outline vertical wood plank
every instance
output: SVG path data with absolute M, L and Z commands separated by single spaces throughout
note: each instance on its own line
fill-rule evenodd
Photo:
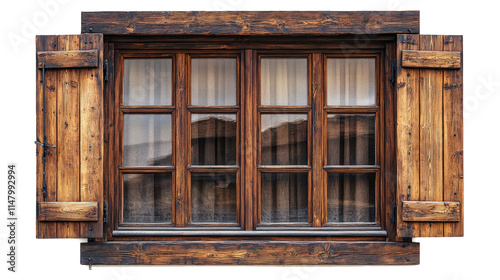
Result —
M 43 148 L 37 145 L 37 202 L 48 201 L 57 201 L 57 148 L 48 148 L 46 156 L 46 170 L 46 174 L 47 196 L 44 201 L 42 190 L 43 172 L 42 158 Z M 45 116 L 47 142 L 51 145 L 57 145 L 57 99 L 56 84 L 59 71 L 51 70 L 53 71 L 45 71 L 46 118 Z M 43 115 L 42 111 L 43 101 L 43 95 L 42 72 L 40 68 L 37 71 L 37 100 L 36 104 L 37 116 L 37 140 L 43 142 Z M 53 238 L 57 237 L 57 227 L 55 222 L 45 222 L 41 223 L 37 223 L 37 238 Z M 37 50 L 56 51 L 58 47 L 58 41 L 57 36 L 37 36 Z
M 312 139 L 312 218 L 313 227 L 321 227 L 323 223 L 323 199 L 324 194 L 323 189 L 323 156 L 313 156 L 316 155 L 323 155 L 323 147 L 322 143 L 323 133 L 323 127 L 322 123 L 323 117 L 323 69 L 322 53 L 313 53 L 312 58 L 312 86 L 311 90 L 312 102 L 312 107 L 316 109 L 312 111 L 314 123 L 313 122 Z
M 388 240 L 396 240 L 397 235 L 395 225 L 392 221 L 392 204 L 396 199 L 396 188 L 397 172 L 395 163 L 396 161 L 395 112 L 395 104 L 394 87 L 390 80 L 390 75 L 395 57 L 395 52 L 394 45 L 390 43 L 386 44 L 384 70 L 386 77 L 382 72 L 378 81 L 383 81 L 383 103 L 379 106 L 383 106 L 384 120 L 385 128 L 380 128 L 380 130 L 385 129 L 384 133 L 383 144 L 385 147 L 384 152 L 381 156 L 381 161 L 384 165 L 384 169 L 381 187 L 386 189 L 382 192 L 385 204 L 381 205 L 386 210 L 381 212 L 385 217 L 386 230 L 388 234 Z M 383 76 L 385 79 L 381 80 Z
M 187 104 L 187 91 L 186 87 L 187 81 L 187 71 L 180 69 L 186 69 L 186 54 L 177 54 L 175 61 L 176 65 L 175 84 L 176 127 L 175 147 L 176 151 L 176 167 L 175 206 L 175 222 L 176 226 L 184 227 L 187 226 L 188 220 L 188 208 L 187 185 L 188 179 L 187 181 L 188 148 L 188 131 L 184 128 L 188 127 Z
M 443 201 L 443 94 L 443 70 L 431 69 L 420 69 L 420 156 L 420 201 Z M 419 43 L 421 50 L 432 51 L 443 51 L 443 36 L 433 35 L 431 36 L 422 36 Z M 422 223 L 420 236 L 442 236 L 443 232 L 443 223 Z
M 57 122 L 58 138 L 57 148 L 58 154 L 58 160 L 57 201 L 79 201 L 80 186 L 79 143 L 79 70 L 75 69 L 64 69 L 59 72 L 57 90 L 58 94 L 57 103 L 57 110 L 58 118 Z M 73 222 L 60 222 L 57 226 L 57 234 L 59 238 L 73 238 L 79 236 L 79 223 Z M 80 44 L 78 35 L 64 35 L 59 37 L 59 43 L 58 50 L 62 51 L 71 50 L 78 50 Z
M 443 153 L 444 157 L 444 170 L 443 174 L 444 182 L 443 189 L 444 187 L 443 199 L 446 201 L 460 201 L 461 215 L 459 223 L 444 223 L 444 236 L 463 236 L 463 175 L 463 78 L 463 58 L 462 56 L 460 69 L 454 70 L 444 70 L 443 104 L 444 132 L 444 149 Z M 444 36 L 443 51 L 456 51 L 463 52 L 463 47 L 462 36 Z
M 103 150 L 103 144 L 102 142 L 104 122 L 103 117 L 103 96 L 102 92 L 103 80 L 102 66 L 103 62 L 103 46 L 102 35 L 98 34 L 82 34 L 80 37 L 80 46 L 82 50 L 93 49 L 99 49 L 98 59 L 99 67 L 95 68 L 81 69 L 79 74 L 80 96 L 80 170 L 81 174 L 80 181 L 80 201 L 85 202 L 89 201 L 98 202 L 98 213 L 103 213 Z M 102 237 L 103 231 L 102 215 L 99 215 L 99 222 L 82 222 L 80 225 L 80 237 L 84 237 L 93 238 Z
M 404 223 L 402 220 L 402 201 L 407 200 L 419 200 L 420 196 L 419 185 L 420 187 L 419 142 L 420 141 L 419 132 L 420 115 L 419 108 L 419 69 L 414 69 L 402 68 L 401 61 L 401 56 L 402 50 L 419 50 L 419 36 L 407 34 L 397 35 L 397 61 L 398 65 L 397 82 L 397 167 L 397 201 L 398 209 L 397 214 L 398 236 L 403 237 L 419 236 L 420 232 L 420 226 L 416 223 Z
M 240 94 L 242 97 L 241 102 L 243 110 L 241 110 L 241 117 L 243 121 L 243 130 L 242 145 L 244 148 L 244 159 L 242 168 L 243 172 L 244 183 L 242 185 L 244 196 L 244 224 L 241 225 L 247 230 L 253 230 L 253 214 L 254 210 L 253 205 L 254 171 L 256 164 L 254 159 L 255 143 L 254 139 L 255 135 L 253 130 L 254 126 L 253 108 L 254 104 L 255 96 L 253 89 L 253 74 L 252 70 L 253 54 L 252 50 L 249 49 L 244 51 L 244 60 L 243 64 L 244 74 L 244 85 L 243 90 Z
M 114 126 L 114 114 L 115 90 L 114 47 L 114 43 L 108 43 L 105 50 L 106 56 L 109 61 L 109 75 L 108 82 L 104 83 L 105 90 L 103 98 L 104 102 L 104 137 L 103 141 L 104 149 L 103 151 L 105 156 L 103 157 L 104 171 L 103 184 L 104 182 L 103 195 L 104 199 L 108 202 L 108 207 L 110 211 L 106 228 L 107 230 L 104 236 L 105 241 L 106 240 L 111 237 L 112 227 L 113 229 L 114 219 L 117 219 L 118 215 L 112 211 L 116 208 L 113 203 L 114 201 L 118 202 L 118 200 L 114 198 L 116 194 L 115 185 L 115 178 L 114 163 L 116 151 L 114 148 L 115 139 Z

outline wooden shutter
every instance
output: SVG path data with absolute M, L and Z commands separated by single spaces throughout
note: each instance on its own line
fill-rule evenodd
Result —
M 36 108 L 37 115 L 37 238 L 103 238 L 103 88 L 103 34 L 83 34 L 81 35 L 37 36 L 36 40 L 37 76 Z M 44 142 L 54 147 L 46 147 L 45 160 L 45 168 L 43 162 Z M 43 84 L 45 84 L 45 116 L 42 110 L 44 105 L 43 92 Z M 44 168 L 46 189 L 43 185 Z M 44 119 L 46 138 L 44 140 Z
M 397 42 L 397 191 L 397 231 L 399 237 L 440 237 L 463 236 L 463 115 L 462 106 L 463 102 L 462 75 L 463 71 L 462 52 L 462 36 L 432 35 L 398 35 Z

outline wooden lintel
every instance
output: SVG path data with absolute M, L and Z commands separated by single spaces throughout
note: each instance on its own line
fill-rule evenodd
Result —
M 282 11 L 203 11 L 193 12 L 176 11 L 172 12 L 82 12 L 81 33 L 102 33 L 108 35 L 121 35 L 125 34 L 146 35 L 250 35 L 254 36 L 263 35 L 329 35 L 352 34 L 380 34 L 419 33 L 419 11 Z
M 94 222 L 98 221 L 98 202 L 38 202 L 38 221 L 43 222 L 68 221 L 79 222 Z
M 419 264 L 419 243 L 401 242 L 333 241 L 271 241 L 267 240 L 249 241 L 229 241 L 154 241 L 136 242 L 132 241 L 110 242 L 99 242 L 81 243 L 81 265 L 88 265 L 90 259 L 93 265 L 129 265 L 133 264 L 148 265 L 196 265 L 200 264 L 213 265 L 231 264 L 236 265 L 310 265 L 317 264 L 364 265 L 383 264 L 412 265 Z
M 403 221 L 408 222 L 460 222 L 460 202 L 445 202 L 423 201 L 403 201 Z
M 46 69 L 47 68 L 91 68 L 98 67 L 98 50 L 95 49 L 91 50 L 86 50 L 64 51 L 37 51 L 37 67 L 41 69 L 44 65 Z
M 451 51 L 425 51 L 403 50 L 402 53 L 402 66 L 410 68 L 434 68 L 455 69 L 459 69 L 461 66 L 461 52 Z

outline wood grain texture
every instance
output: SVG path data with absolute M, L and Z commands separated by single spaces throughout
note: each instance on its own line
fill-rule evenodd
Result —
M 420 232 L 420 224 L 407 224 L 402 221 L 402 201 L 420 199 L 420 182 L 419 145 L 420 141 L 419 134 L 420 113 L 419 100 L 419 70 L 411 68 L 403 68 L 401 64 L 401 54 L 403 49 L 419 50 L 419 35 L 398 35 L 397 40 L 397 69 L 396 92 L 397 104 L 396 135 L 397 155 L 396 153 L 397 167 L 397 198 L 396 202 L 398 206 L 397 211 L 397 233 L 398 237 L 406 237 L 419 236 Z
M 66 221 L 77 222 L 84 221 L 93 222 L 98 221 L 98 202 L 39 202 L 38 204 L 37 213 L 38 221 L 45 222 L 62 221 Z
M 102 148 L 102 125 L 97 125 L 103 121 L 102 80 L 102 35 L 97 34 L 83 35 L 37 36 L 37 52 L 52 51 L 73 52 L 87 49 L 92 50 L 99 49 L 99 55 L 100 67 L 92 68 L 58 68 L 46 69 L 46 128 L 48 144 L 58 146 L 48 149 L 46 169 L 47 183 L 47 198 L 41 195 L 42 183 L 40 175 L 37 182 L 37 202 L 55 202 L 78 203 L 82 201 L 98 203 L 98 216 L 101 220 L 81 223 L 74 221 L 69 212 L 67 219 L 59 218 L 58 222 L 42 222 L 38 220 L 37 238 L 64 238 L 99 237 L 103 236 L 102 223 L 102 192 L 103 187 Z M 42 87 L 37 86 L 37 125 L 39 138 L 43 124 L 42 103 Z M 44 173 L 41 158 L 42 150 L 37 149 L 37 174 Z M 38 82 L 41 83 L 40 72 L 38 69 Z M 81 148 L 82 143 L 86 148 Z
M 92 49 L 90 50 L 61 51 L 41 51 L 37 52 L 37 62 L 38 68 L 46 67 L 44 68 L 77 68 L 98 67 L 99 61 L 99 53 L 97 49 Z
M 376 34 L 419 33 L 419 11 L 344 11 L 340 12 L 324 11 L 257 11 L 239 12 L 235 11 L 195 12 L 177 12 L 82 12 L 81 28 L 82 33 L 91 32 L 102 33 L 108 35 L 130 34 L 141 35 L 278 35 L 329 35 L 352 34 Z
M 37 145 L 36 149 L 37 159 L 37 202 L 48 201 L 57 201 L 57 172 L 58 168 L 57 159 L 57 150 L 48 148 L 46 158 L 46 170 L 50 170 L 53 172 L 46 172 L 47 195 L 44 199 L 42 192 L 42 185 L 43 167 L 42 160 L 43 148 Z M 56 88 L 58 71 L 46 71 L 45 75 L 46 105 L 46 117 L 45 115 L 47 141 L 49 145 L 57 145 L 57 93 Z M 36 117 L 37 141 L 43 142 L 43 113 L 42 111 L 43 97 L 42 69 L 37 69 L 37 82 Z M 37 238 L 53 238 L 57 237 L 57 224 L 54 222 L 47 222 L 43 223 L 37 223 Z M 58 46 L 58 40 L 57 36 L 36 36 L 36 46 L 37 50 L 57 50 Z
M 461 52 L 451 51 L 402 51 L 402 66 L 412 68 L 435 68 L 458 69 L 461 67 Z
M 407 222 L 456 222 L 460 221 L 460 202 L 444 202 L 422 201 L 403 201 L 403 220 Z
M 89 49 L 93 51 L 96 49 L 102 50 L 96 53 L 96 59 L 99 63 L 96 68 L 81 69 L 79 74 L 80 92 L 80 165 L 80 201 L 87 201 L 98 202 L 100 208 L 98 212 L 102 214 L 103 198 L 103 183 L 104 169 L 103 160 L 104 110 L 103 87 L 103 51 L 104 47 L 102 34 L 82 34 L 80 37 L 80 49 L 85 50 Z M 102 220 L 91 223 L 80 223 L 80 237 L 96 238 L 103 236 L 103 225 Z M 102 219 L 102 215 L 98 218 Z
M 461 64 L 457 69 L 439 68 L 405 68 L 399 65 L 398 70 L 398 184 L 398 237 L 430 237 L 463 236 L 463 211 L 462 207 L 463 199 L 463 147 L 462 74 L 463 70 Z M 462 41 L 460 36 L 427 35 L 398 35 L 398 56 L 402 55 L 404 49 L 435 52 L 453 52 L 461 55 L 462 49 Z M 443 223 L 442 214 L 438 211 L 428 211 L 425 215 L 421 213 L 408 213 L 414 210 L 419 210 L 409 207 L 405 211 L 403 201 L 422 201 L 443 202 L 450 201 L 457 202 L 458 209 L 454 212 L 453 223 L 447 220 Z M 407 85 L 399 82 L 406 80 L 411 76 L 407 72 L 413 70 L 419 85 L 414 85 L 412 96 L 400 94 Z M 418 130 L 410 133 L 418 135 L 415 141 L 408 141 L 409 132 L 403 128 L 418 125 Z M 408 172 L 409 161 L 418 161 L 418 168 L 414 168 L 414 172 Z M 415 113 L 415 118 L 408 118 L 408 109 L 412 106 L 419 109 Z M 410 220 L 409 216 L 413 216 L 424 215 L 426 218 L 417 223 Z M 408 36 L 418 37 L 418 43 L 414 41 L 408 47 Z M 413 185 L 408 184 L 413 176 L 418 176 Z M 455 222 L 458 214 L 460 222 Z M 410 152 L 414 144 L 414 152 Z
M 324 94 L 323 83 L 324 85 L 323 76 L 319 73 L 323 73 L 323 58 L 321 53 L 313 53 L 312 58 L 312 67 L 314 70 L 312 76 L 311 88 L 312 108 L 314 108 L 311 113 L 313 122 L 312 137 L 313 141 L 312 146 L 312 155 L 323 155 L 323 99 Z M 312 225 L 315 227 L 321 227 L 326 221 L 326 217 L 323 217 L 324 213 L 324 197 L 326 193 L 323 186 L 323 156 L 312 156 Z
M 443 199 L 446 201 L 460 201 L 460 223 L 444 223 L 444 236 L 463 236 L 464 219 L 463 210 L 464 205 L 463 178 L 463 69 L 463 59 L 461 59 L 461 64 L 460 69 L 444 71 L 443 112 L 443 116 L 445 120 L 443 129 L 444 139 L 444 152 L 443 156 L 444 164 L 444 170 L 443 174 L 444 184 L 444 195 Z M 463 50 L 463 40 L 462 36 L 444 36 L 443 49 L 446 51 L 456 51 L 461 53 Z
M 93 265 L 129 265 L 133 264 L 150 265 L 223 265 L 315 265 L 319 264 L 358 265 L 376 264 L 409 265 L 419 264 L 419 244 L 402 242 L 363 242 L 319 241 L 186 241 L 164 241 L 160 242 L 105 242 L 81 243 L 81 250 L 80 261 L 82 265 L 88 265 L 90 259 Z

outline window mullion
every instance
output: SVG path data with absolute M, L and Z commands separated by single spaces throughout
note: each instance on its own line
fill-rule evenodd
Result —
M 313 156 L 316 155 L 323 155 L 323 139 L 322 135 L 323 127 L 323 69 L 323 62 L 321 53 L 313 53 L 311 63 L 312 64 L 310 78 L 311 76 L 312 118 L 312 150 L 310 154 L 311 157 L 312 169 L 312 222 L 313 227 L 321 227 L 323 224 L 324 193 L 323 174 L 323 156 Z
M 188 158 L 186 154 L 187 148 L 189 147 L 187 131 L 188 123 L 187 100 L 187 96 L 188 96 L 186 87 L 188 74 L 186 64 L 186 54 L 180 53 L 176 55 L 174 71 L 175 71 L 175 85 L 174 89 L 176 114 L 175 112 L 175 131 L 176 129 L 175 146 L 176 151 L 175 156 L 176 175 L 175 194 L 175 225 L 178 227 L 186 227 L 189 213 L 187 189 L 187 166 Z

